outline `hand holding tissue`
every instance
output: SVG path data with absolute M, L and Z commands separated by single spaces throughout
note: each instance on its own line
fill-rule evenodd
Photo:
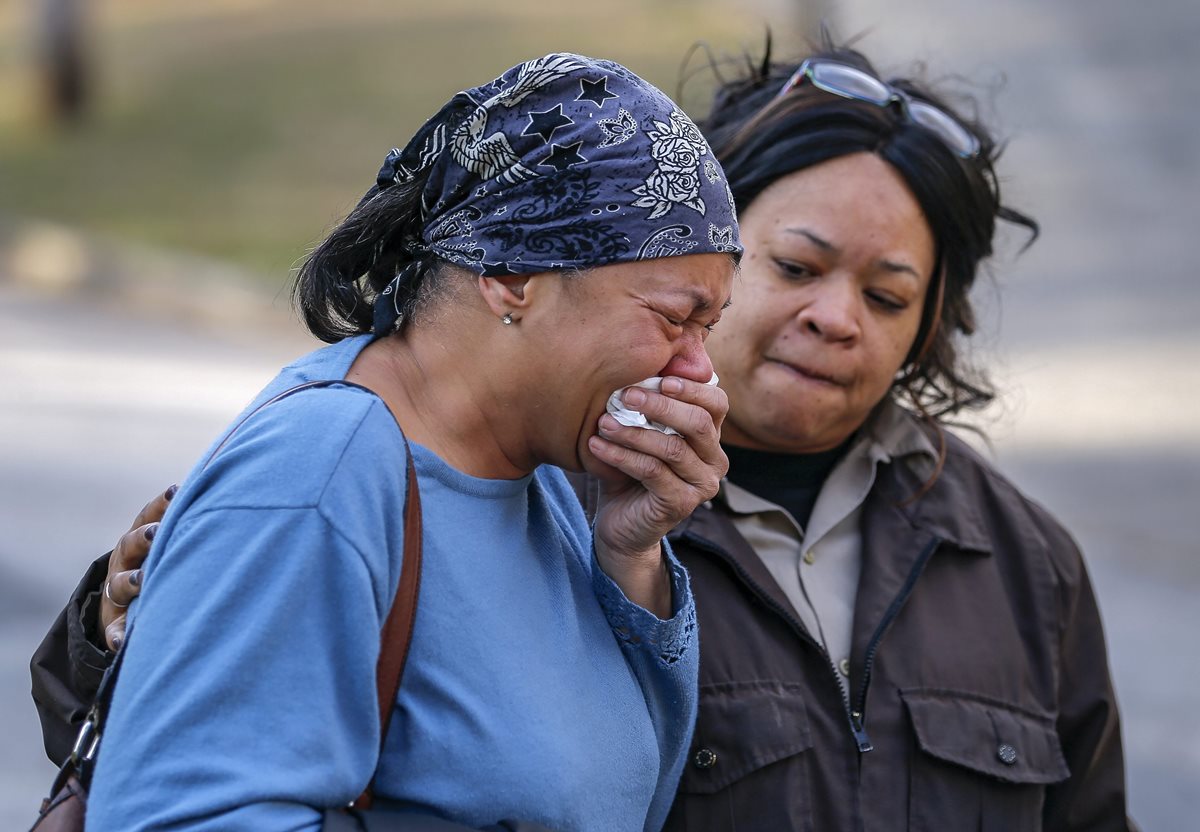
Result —
M 668 435 L 674 435 L 679 433 L 672 428 L 657 422 L 650 421 L 643 413 L 626 408 L 622 400 L 622 394 L 627 388 L 620 388 L 609 397 L 606 407 L 607 411 L 622 425 L 628 427 L 638 427 L 650 430 L 656 430 Z M 644 380 L 630 386 L 660 392 L 663 378 L 656 376 Z M 716 386 L 719 380 L 715 371 L 711 378 L 706 384 L 710 386 Z

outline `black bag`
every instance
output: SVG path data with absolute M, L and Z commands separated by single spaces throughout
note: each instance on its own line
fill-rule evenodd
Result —
M 381 747 L 387 732 L 406 662 L 419 593 L 421 566 L 421 513 L 419 493 L 411 452 L 407 452 L 407 493 L 404 514 L 405 539 L 401 573 L 396 594 L 381 633 L 381 651 L 377 666 L 377 692 L 380 711 Z M 30 832 L 83 832 L 88 788 L 115 682 L 124 652 L 122 648 L 104 675 L 94 703 L 81 729 L 71 754 L 60 770 Z M 370 811 L 373 800 L 373 779 L 350 807 L 324 810 L 323 829 L 329 832 L 462 832 L 469 827 L 430 816 L 388 811 Z M 291 388 L 266 401 L 239 422 L 205 461 L 206 466 L 246 421 L 263 408 L 304 389 L 336 385 L 367 388 L 340 379 L 305 383 Z M 532 824 L 505 821 L 490 829 L 517 832 L 549 832 L 542 827 Z

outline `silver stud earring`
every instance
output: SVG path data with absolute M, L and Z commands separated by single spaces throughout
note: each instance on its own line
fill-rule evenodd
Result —
M 504 314 L 501 320 L 504 325 L 509 326 L 513 324 L 514 320 L 511 312 Z

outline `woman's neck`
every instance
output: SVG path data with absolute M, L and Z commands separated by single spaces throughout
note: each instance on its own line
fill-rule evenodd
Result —
M 450 342 L 423 328 L 412 328 L 407 332 L 378 339 L 362 350 L 346 377 L 373 390 L 386 402 L 409 439 L 427 448 L 456 469 L 473 476 L 491 479 L 516 479 L 529 474 L 539 463 L 522 441 L 521 414 L 498 392 L 505 389 L 504 381 L 488 364 L 465 354 L 465 350 L 447 346 Z

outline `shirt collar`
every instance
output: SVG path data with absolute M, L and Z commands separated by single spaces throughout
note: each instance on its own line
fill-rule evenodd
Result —
M 939 453 L 912 413 L 889 396 L 875 410 L 864 425 L 859 436 L 836 467 L 834 471 L 862 460 L 869 461 L 868 471 L 880 463 L 903 460 L 923 479 L 933 473 Z M 733 514 L 748 515 L 781 510 L 778 506 L 723 478 L 716 500 Z

